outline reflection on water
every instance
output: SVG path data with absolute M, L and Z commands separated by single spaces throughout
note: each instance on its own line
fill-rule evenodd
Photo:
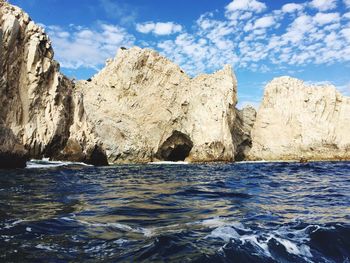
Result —
M 32 163 L 29 170 L 0 171 L 0 260 L 5 261 L 90 261 L 102 260 L 121 261 L 159 261 L 258 262 L 313 262 L 343 262 L 350 254 L 350 163 L 318 163 L 298 164 L 279 163 L 195 165 L 128 165 L 100 168 L 72 164 L 65 166 L 49 165 Z M 326 245 L 322 242 L 325 238 L 333 243 Z

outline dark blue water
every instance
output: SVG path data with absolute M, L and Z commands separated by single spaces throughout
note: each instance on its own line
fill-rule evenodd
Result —
M 130 165 L 101 168 L 73 165 L 54 167 L 32 163 L 31 168 L 23 170 L 0 171 L 0 262 L 7 262 L 215 262 L 350 262 L 350 163 L 275 163 L 196 165 Z

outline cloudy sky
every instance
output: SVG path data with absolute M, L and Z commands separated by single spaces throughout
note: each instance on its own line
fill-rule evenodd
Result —
M 240 106 L 247 104 L 257 105 L 260 100 L 266 83 L 276 76 L 287 75 L 303 79 L 309 83 L 331 83 L 337 86 L 343 94 L 350 95 L 350 0 L 312 0 L 308 1 L 294 0 L 289 1 L 285 0 L 164 0 L 10 0 L 11 3 L 21 7 L 30 14 L 34 21 L 43 25 L 52 40 L 55 51 L 55 58 L 60 62 L 63 72 L 69 76 L 79 79 L 87 79 L 103 67 L 106 59 L 114 56 L 119 46 L 130 47 L 135 45 L 155 49 L 179 65 L 189 74 L 193 76 L 204 72 L 209 73 L 222 68 L 225 63 L 233 65 L 238 81 Z

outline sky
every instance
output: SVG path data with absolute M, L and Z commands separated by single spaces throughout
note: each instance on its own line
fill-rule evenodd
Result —
M 55 59 L 60 63 L 62 72 L 71 78 L 88 79 L 104 67 L 106 59 L 115 57 L 118 48 L 137 46 L 154 49 L 183 68 L 189 75 L 194 76 L 203 73 L 211 73 L 221 69 L 226 64 L 232 65 L 238 81 L 238 92 L 239 108 L 249 104 L 257 107 L 262 98 L 265 85 L 274 78 L 286 75 L 304 80 L 307 84 L 333 84 L 345 95 L 350 95 L 350 0 L 312 0 L 308 1 L 298 0 L 174 0 L 9 0 L 9 2 L 23 8 L 35 22 L 44 27 L 52 42 L 55 53 Z

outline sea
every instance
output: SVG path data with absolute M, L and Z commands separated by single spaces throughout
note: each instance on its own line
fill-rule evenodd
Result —
M 350 263 L 350 162 L 320 162 L 298 163 L 276 162 L 217 164 L 158 163 L 139 165 L 125 165 L 97 167 L 76 163 L 53 162 L 31 160 L 26 169 L 0 170 L 0 262 L 214 262 L 335 262 Z

